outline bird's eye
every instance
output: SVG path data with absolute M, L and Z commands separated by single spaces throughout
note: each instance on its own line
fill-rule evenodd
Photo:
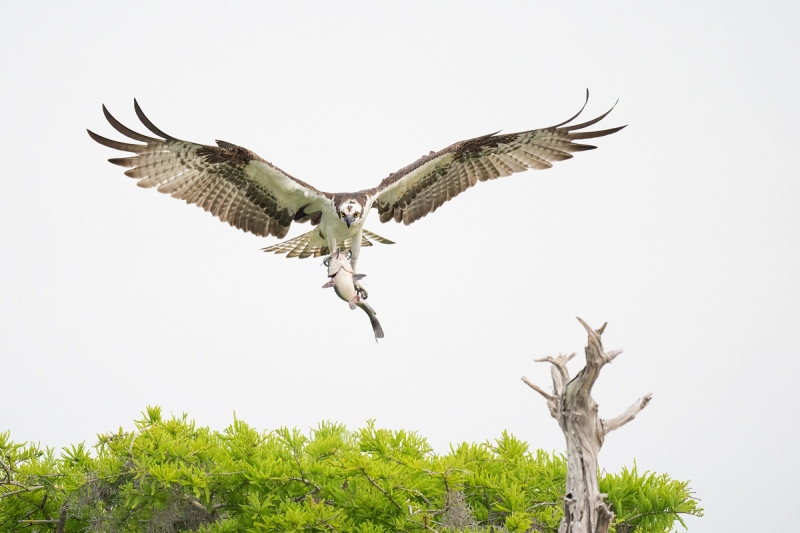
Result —
M 340 218 L 344 218 L 345 217 L 345 213 L 344 212 L 340 212 L 339 214 Z
M 353 215 L 353 216 L 355 219 L 359 218 L 360 213 L 359 212 L 355 212 Z

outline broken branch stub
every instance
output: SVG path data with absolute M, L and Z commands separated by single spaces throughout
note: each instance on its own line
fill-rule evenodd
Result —
M 585 350 L 586 364 L 574 378 L 570 379 L 566 365 L 575 355 L 541 358 L 536 362 L 550 362 L 554 394 L 549 394 L 523 376 L 523 381 L 546 399 L 551 414 L 557 421 L 565 436 L 567 447 L 567 478 L 564 505 L 564 515 L 558 533 L 607 533 L 614 516 L 604 501 L 598 485 L 598 455 L 606 434 L 631 421 L 649 402 L 653 395 L 648 394 L 638 400 L 617 417 L 609 420 L 602 420 L 598 414 L 598 406 L 591 396 L 591 390 L 603 366 L 618 356 L 623 350 L 607 352 L 603 350 L 601 337 L 606 325 L 594 331 L 582 319 L 578 319 L 588 333 L 588 342 Z

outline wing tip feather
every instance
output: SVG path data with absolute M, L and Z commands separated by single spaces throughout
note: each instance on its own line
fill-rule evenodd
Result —
M 169 141 L 173 141 L 177 140 L 177 139 L 167 134 L 155 126 L 147 117 L 143 112 L 136 98 L 134 98 L 134 109 L 137 116 L 144 126 L 153 133 L 160 136 Z

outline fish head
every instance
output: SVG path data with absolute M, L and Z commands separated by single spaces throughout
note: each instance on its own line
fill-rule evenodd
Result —
M 348 254 L 340 251 L 336 251 L 330 257 L 328 265 L 328 276 L 331 277 L 335 276 L 341 272 L 352 275 L 353 271 L 350 261 L 347 256 Z

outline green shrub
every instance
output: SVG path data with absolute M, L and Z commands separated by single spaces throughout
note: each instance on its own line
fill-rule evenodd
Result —
M 425 439 L 413 432 L 378 429 L 373 420 L 355 433 L 338 424 L 324 422 L 308 434 L 287 427 L 263 433 L 236 419 L 222 433 L 198 427 L 185 416 L 163 419 L 159 407 L 149 407 L 133 431 L 101 435 L 92 450 L 79 443 L 57 454 L 53 449 L 11 442 L 9 433 L 0 434 L 0 531 L 127 532 L 168 532 L 195 531 L 214 533 L 278 531 L 283 532 L 348 532 L 369 533 L 419 531 L 539 531 L 556 532 L 561 518 L 566 469 L 565 458 L 540 451 L 530 452 L 527 444 L 506 433 L 493 443 L 459 445 L 443 455 L 435 455 Z M 635 467 L 620 474 L 602 476 L 601 487 L 618 519 L 617 532 L 667 532 L 682 514 L 703 516 L 686 483 L 650 473 L 639 476 Z

